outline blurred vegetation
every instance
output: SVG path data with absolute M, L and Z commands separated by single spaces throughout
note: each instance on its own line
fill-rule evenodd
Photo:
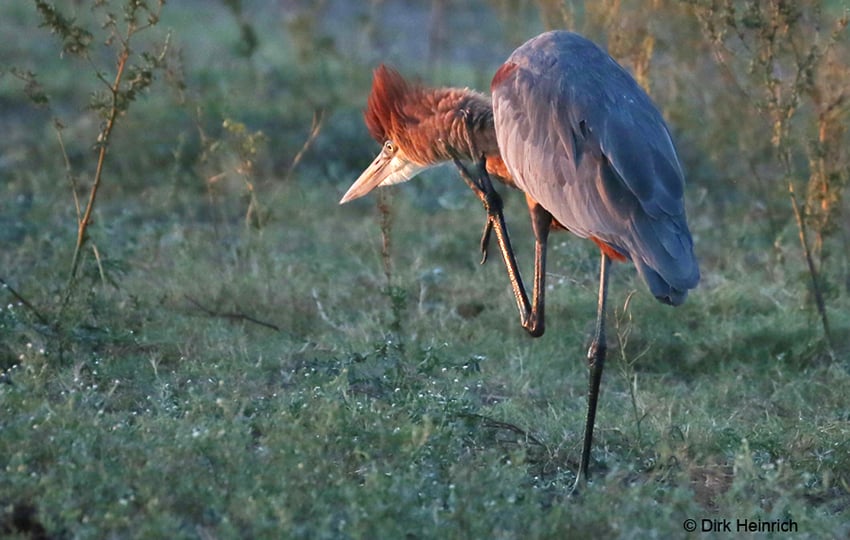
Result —
M 712 2 L 696 3 L 696 12 L 703 24 L 705 34 L 714 46 L 715 56 L 729 78 L 749 100 L 759 114 L 773 125 L 770 140 L 775 152 L 776 166 L 772 174 L 786 184 L 802 247 L 812 282 L 812 289 L 826 338 L 831 349 L 831 339 L 819 276 L 825 257 L 824 240 L 836 231 L 836 220 L 842 215 L 841 200 L 850 175 L 846 131 L 850 110 L 845 95 L 848 80 L 847 27 L 850 12 L 845 11 L 838 19 L 823 13 L 821 4 L 804 5 L 794 2 L 775 1 L 766 3 L 749 3 L 741 9 L 730 2 Z M 806 194 L 802 202 L 797 196 L 798 189 Z M 838 50 L 843 46 L 845 57 Z M 815 238 L 810 240 L 808 230 Z
M 0 536 L 69 538 L 134 537 L 204 538 L 681 537 L 684 519 L 795 519 L 803 538 L 843 538 L 850 534 L 850 222 L 848 218 L 850 49 L 847 4 L 840 1 L 627 0 L 317 1 L 13 0 L 0 6 L 0 248 Z M 668 120 L 686 170 L 688 212 L 704 279 L 685 305 L 672 311 L 651 299 L 628 265 L 615 270 L 611 291 L 612 361 L 603 383 L 590 489 L 577 498 L 567 498 L 579 451 L 586 381 L 583 354 L 595 304 L 596 259 L 593 246 L 564 234 L 551 240 L 547 336 L 530 341 L 519 328 L 502 266 L 477 264 L 482 209 L 450 168 L 339 209 L 336 201 L 378 150 L 361 121 L 373 67 L 383 61 L 426 83 L 489 89 L 490 77 L 514 47 L 550 27 L 573 29 L 601 43 L 646 87 Z M 506 193 L 506 214 L 520 258 L 528 265 L 531 236 L 521 197 Z

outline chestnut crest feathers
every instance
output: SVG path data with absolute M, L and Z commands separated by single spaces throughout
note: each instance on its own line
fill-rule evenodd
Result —
M 365 123 L 372 137 L 382 145 L 380 153 L 347 191 L 340 202 L 344 203 L 363 196 L 377 186 L 389 185 L 410 180 L 422 171 L 459 155 L 471 158 L 471 151 L 486 153 L 489 161 L 502 163 L 498 153 L 491 103 L 487 97 L 465 88 L 428 88 L 418 84 L 408 82 L 396 71 L 381 64 L 374 71 L 372 87 L 364 114 Z
M 405 112 L 406 104 L 415 104 L 422 92 L 420 86 L 409 83 L 396 71 L 382 64 L 374 70 L 372 89 L 368 98 L 367 107 L 364 113 L 365 122 L 371 135 L 377 142 L 382 143 L 403 131 L 407 125 L 417 121 Z
M 419 164 L 432 165 L 452 159 L 446 149 L 447 145 L 464 156 L 473 145 L 480 151 L 490 154 L 498 154 L 490 98 L 466 88 L 431 88 L 407 81 L 396 71 L 382 64 L 375 68 L 372 87 L 364 114 L 365 122 L 372 137 L 380 144 L 390 140 L 402 151 L 407 158 Z

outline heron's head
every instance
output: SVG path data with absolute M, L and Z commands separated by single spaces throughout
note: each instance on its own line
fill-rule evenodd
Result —
M 452 152 L 464 158 L 471 158 L 470 151 L 471 129 L 492 133 L 480 151 L 497 150 L 492 122 L 492 110 L 489 100 L 482 95 L 467 89 L 444 88 L 434 89 L 407 82 L 399 73 L 381 64 L 374 72 L 373 83 L 364 114 L 366 124 L 372 137 L 383 145 L 378 155 L 347 191 L 340 204 L 362 197 L 376 187 L 396 184 L 410 180 L 423 171 L 452 159 Z
M 396 184 L 410 180 L 422 171 L 438 163 L 426 164 L 418 163 L 409 158 L 401 148 L 393 140 L 387 139 L 378 155 L 351 186 L 340 201 L 340 205 L 361 197 L 376 187 Z

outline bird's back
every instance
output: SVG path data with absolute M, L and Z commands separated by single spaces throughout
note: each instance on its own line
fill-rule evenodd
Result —
M 585 38 L 569 32 L 557 31 L 539 35 L 518 48 L 497 72 L 492 85 L 495 124 L 500 152 L 517 186 L 548 210 L 559 222 L 579 236 L 595 238 L 631 259 L 654 295 L 663 301 L 678 306 L 699 280 L 699 271 L 685 214 L 683 197 L 684 177 L 670 134 L 658 110 L 632 77 L 605 52 Z

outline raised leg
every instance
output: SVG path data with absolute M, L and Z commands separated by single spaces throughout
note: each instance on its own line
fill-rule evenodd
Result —
M 491 232 L 495 232 L 497 240 L 508 274 L 519 312 L 521 325 L 534 337 L 542 336 L 544 329 L 544 301 L 546 253 L 548 236 L 552 221 L 552 215 L 538 204 L 531 210 L 532 224 L 536 238 L 533 295 L 531 303 L 529 301 L 510 242 L 502 210 L 502 200 L 493 187 L 489 175 L 486 170 L 486 163 L 483 155 L 478 165 L 477 177 L 473 177 L 459 159 L 455 157 L 454 162 L 464 180 L 482 202 L 487 212 L 487 219 L 481 241 L 482 263 L 486 260 Z
M 611 259 L 603 252 L 601 256 L 600 278 L 597 317 L 593 340 L 588 351 L 589 384 L 585 430 L 580 465 L 573 491 L 574 493 L 580 485 L 586 485 L 588 477 L 588 472 L 599 390 L 607 350 L 605 326 L 605 317 L 607 300 L 608 276 Z
M 478 165 L 478 178 L 473 177 L 456 156 L 454 162 L 464 180 L 483 203 L 488 216 L 481 242 L 483 256 L 482 263 L 486 261 L 491 233 L 495 231 L 500 250 L 504 260 L 518 306 L 522 326 L 534 337 L 542 335 L 545 327 L 544 320 L 545 272 L 548 237 L 553 221 L 552 215 L 538 204 L 530 206 L 531 219 L 536 241 L 535 246 L 534 282 L 532 302 L 529 303 L 510 242 L 502 211 L 502 202 L 492 185 L 483 158 Z M 601 257 L 597 317 L 593 339 L 587 354 L 589 374 L 587 409 L 582 450 L 579 468 L 572 491 L 576 492 L 580 486 L 587 484 L 590 458 L 600 386 L 607 350 L 605 323 L 610 259 L 603 251 Z

